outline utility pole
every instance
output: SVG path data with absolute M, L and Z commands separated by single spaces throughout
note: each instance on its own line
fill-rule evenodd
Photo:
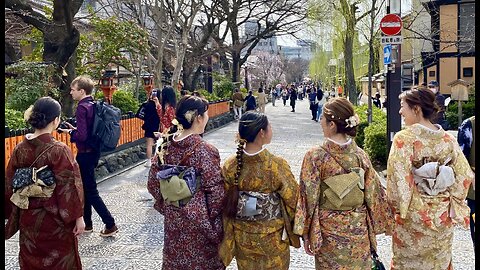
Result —
M 386 82 L 387 104 L 387 153 L 389 152 L 395 133 L 401 130 L 401 117 L 399 114 L 400 106 L 400 102 L 398 98 L 402 90 L 401 67 L 402 64 L 401 59 L 401 44 L 392 44 L 392 49 L 391 51 L 392 55 L 391 64 L 387 66 Z M 387 0 L 387 14 L 395 14 L 401 17 L 401 0 Z

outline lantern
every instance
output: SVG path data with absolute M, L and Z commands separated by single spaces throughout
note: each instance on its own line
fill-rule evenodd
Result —
M 105 71 L 100 80 L 100 88 L 101 88 L 104 95 L 104 99 L 107 103 L 111 104 L 113 99 L 113 94 L 116 90 L 117 88 L 113 83 L 114 76 L 116 75 L 116 71 L 114 70 L 109 70 Z

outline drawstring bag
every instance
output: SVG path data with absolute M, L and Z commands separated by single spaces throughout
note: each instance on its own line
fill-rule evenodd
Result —
M 41 154 L 39 154 L 32 164 L 28 167 L 23 168 L 19 168 L 15 170 L 13 178 L 12 185 L 14 192 L 24 187 L 37 183 L 44 186 L 50 186 L 55 183 L 55 179 L 52 170 L 48 168 L 48 165 L 38 168 L 32 167 L 42 155 L 47 151 L 55 145 L 52 144 L 45 149 Z

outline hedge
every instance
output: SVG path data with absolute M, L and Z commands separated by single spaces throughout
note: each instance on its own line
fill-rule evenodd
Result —
M 372 161 L 376 161 L 386 165 L 387 157 L 387 145 L 386 126 L 386 122 L 380 122 L 378 123 L 374 123 L 365 128 L 365 134 L 364 149 L 369 156 Z
M 130 111 L 134 112 L 135 113 L 138 109 L 140 105 L 139 101 L 134 97 L 132 93 L 127 91 L 122 90 L 118 90 L 113 93 L 112 99 L 113 99 L 112 105 L 113 105 L 121 110 L 122 114 L 126 114 Z M 96 100 L 105 98 L 102 91 L 97 91 L 95 95 Z
M 5 125 L 11 129 L 11 130 L 27 128 L 27 124 L 24 120 L 23 113 L 19 111 L 13 109 L 5 108 Z
M 360 122 L 357 129 L 357 134 L 355 138 L 355 141 L 359 147 L 364 148 L 365 132 L 365 128 L 369 126 L 367 113 L 368 109 L 368 105 L 364 104 L 365 105 L 358 106 L 354 106 L 355 113 L 359 114 Z M 372 124 L 375 123 L 383 123 L 386 127 L 386 114 L 380 109 L 372 105 L 372 120 L 373 120 Z

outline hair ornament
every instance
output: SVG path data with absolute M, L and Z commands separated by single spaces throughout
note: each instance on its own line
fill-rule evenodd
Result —
M 24 113 L 24 118 L 25 122 L 27 122 L 32 114 L 33 110 L 33 105 L 31 105 Z
M 356 114 L 352 116 L 351 116 L 347 119 L 344 121 L 347 123 L 346 127 L 352 128 L 356 126 L 360 123 L 360 120 L 357 114 Z
M 194 122 L 193 121 L 193 119 L 196 115 L 196 111 L 192 110 L 187 111 L 184 115 L 186 120 L 190 123 Z

